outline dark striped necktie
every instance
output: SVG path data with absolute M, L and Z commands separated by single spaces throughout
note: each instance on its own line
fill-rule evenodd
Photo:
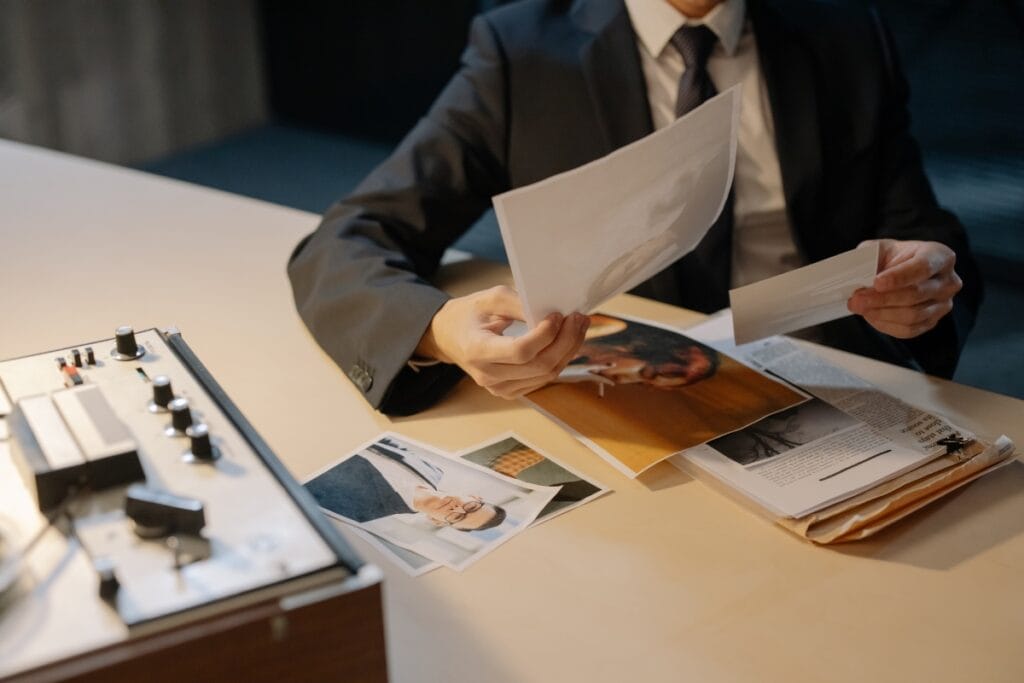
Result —
M 706 25 L 684 25 L 673 36 L 670 41 L 683 58 L 685 69 L 679 83 L 675 111 L 676 117 L 681 117 L 715 95 L 717 91 L 707 71 L 707 61 L 718 38 Z
M 722 212 L 695 250 L 633 290 L 635 294 L 704 312 L 713 312 L 729 305 L 728 296 L 731 273 L 731 255 L 733 212 L 733 192 L 731 188 Z M 707 62 L 717 40 L 713 31 L 704 25 L 684 25 L 673 36 L 670 41 L 683 58 L 685 68 L 678 87 L 675 111 L 677 118 L 684 115 L 715 95 L 717 91 L 707 71 Z

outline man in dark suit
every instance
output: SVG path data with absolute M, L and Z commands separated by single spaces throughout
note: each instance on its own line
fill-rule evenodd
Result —
M 872 9 L 820 0 L 525 0 L 476 18 L 461 68 L 426 115 L 389 158 L 347 198 L 328 211 L 320 227 L 296 249 L 288 268 L 298 309 L 316 338 L 376 408 L 403 415 L 432 405 L 466 373 L 497 396 L 516 397 L 546 384 L 575 356 L 588 324 L 580 313 L 550 316 L 521 338 L 506 338 L 500 332 L 523 314 L 514 291 L 501 287 L 453 299 L 429 284 L 444 251 L 488 208 L 491 196 L 584 164 L 658 129 L 717 91 L 738 83 L 744 94 L 735 182 L 726 209 L 696 251 L 633 290 L 637 294 L 708 312 L 727 305 L 727 289 L 851 249 L 865 240 L 880 240 L 880 265 L 874 285 L 850 298 L 852 316 L 812 330 L 824 344 L 950 377 L 981 299 L 981 283 L 960 223 L 936 203 L 909 130 L 906 87 L 889 35 Z
M 422 459 L 378 443 L 367 448 L 363 454 L 352 456 L 308 482 L 306 487 L 322 507 L 353 521 L 361 523 L 393 515 L 422 513 L 436 526 L 447 526 L 463 531 L 482 530 L 499 526 L 507 516 L 503 508 L 485 502 L 478 496 L 460 496 L 444 492 L 438 489 L 444 474 L 440 468 Z

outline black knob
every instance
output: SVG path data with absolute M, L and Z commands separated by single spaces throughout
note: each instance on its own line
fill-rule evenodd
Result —
M 126 492 L 125 515 L 135 522 L 137 534 L 145 538 L 154 538 L 178 533 L 191 534 L 199 534 L 205 524 L 204 506 L 201 501 L 150 488 L 142 484 L 132 484 Z
M 100 557 L 94 563 L 94 569 L 96 570 L 99 580 L 99 594 L 102 599 L 110 602 L 115 600 L 120 587 L 119 581 L 112 561 L 105 557 Z
M 121 326 L 116 331 L 116 347 L 119 354 L 130 356 L 134 356 L 138 349 L 133 330 L 130 326 Z
M 116 348 L 110 353 L 116 360 L 133 360 L 140 357 L 144 354 L 144 349 L 138 346 L 133 329 L 129 326 L 122 326 L 116 329 L 115 336 Z
M 207 425 L 203 423 L 191 425 L 186 431 L 186 435 L 190 438 L 190 453 L 195 459 L 207 461 L 215 459 L 217 455 L 216 451 L 212 445 L 209 433 L 209 429 Z
M 169 402 L 168 408 L 171 412 L 171 427 L 175 433 L 183 433 L 192 423 L 192 416 L 188 400 L 184 398 L 175 398 Z
M 152 406 L 166 409 L 174 397 L 170 379 L 164 375 L 159 375 L 152 380 L 153 393 Z

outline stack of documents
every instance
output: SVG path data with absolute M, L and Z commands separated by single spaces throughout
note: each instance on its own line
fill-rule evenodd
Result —
M 740 501 L 806 539 L 824 544 L 862 539 L 1012 460 L 1015 445 L 1003 435 L 990 443 L 936 415 L 915 408 L 817 356 L 814 352 L 785 338 L 774 337 L 740 347 L 731 344 L 729 315 L 724 315 L 687 331 L 715 347 L 727 349 L 752 367 L 783 380 L 807 394 L 808 400 L 795 408 L 772 415 L 743 430 L 673 455 L 671 462 L 685 472 Z

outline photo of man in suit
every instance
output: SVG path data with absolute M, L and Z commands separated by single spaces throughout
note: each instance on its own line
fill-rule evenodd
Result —
M 842 253 L 872 239 L 880 243 L 880 260 L 874 283 L 848 300 L 851 316 L 810 329 L 804 334 L 823 344 L 950 378 L 981 300 L 981 281 L 960 221 L 937 204 L 910 130 L 907 88 L 891 37 L 876 11 L 852 0 L 524 0 L 499 7 L 474 19 L 461 67 L 428 112 L 393 153 L 352 194 L 328 210 L 319 228 L 296 248 L 288 268 L 298 312 L 317 340 L 374 407 L 391 414 L 410 414 L 431 406 L 466 375 L 495 395 L 512 399 L 549 384 L 580 350 L 589 323 L 583 312 L 553 314 L 521 337 L 502 337 L 502 331 L 523 315 L 517 293 L 504 286 L 452 298 L 431 284 L 443 254 L 490 206 L 492 196 L 586 164 L 667 125 L 725 88 L 740 86 L 742 96 L 735 178 L 724 211 L 695 250 L 634 289 L 634 294 L 708 313 L 728 306 L 728 290 Z
M 462 531 L 483 530 L 499 526 L 507 516 L 502 507 L 486 503 L 477 495 L 457 495 L 445 492 L 439 488 L 444 478 L 443 469 L 384 439 L 367 447 L 362 453 L 353 456 L 308 482 L 306 487 L 322 507 L 353 521 L 362 523 L 388 516 L 422 514 L 436 526 L 450 527 Z
M 713 376 L 722 362 L 719 352 L 699 342 L 660 328 L 628 323 L 624 320 L 600 314 L 591 314 L 588 332 L 578 354 L 567 366 L 555 381 L 565 383 L 596 382 L 600 388 L 620 384 L 642 384 L 666 390 L 690 385 Z

